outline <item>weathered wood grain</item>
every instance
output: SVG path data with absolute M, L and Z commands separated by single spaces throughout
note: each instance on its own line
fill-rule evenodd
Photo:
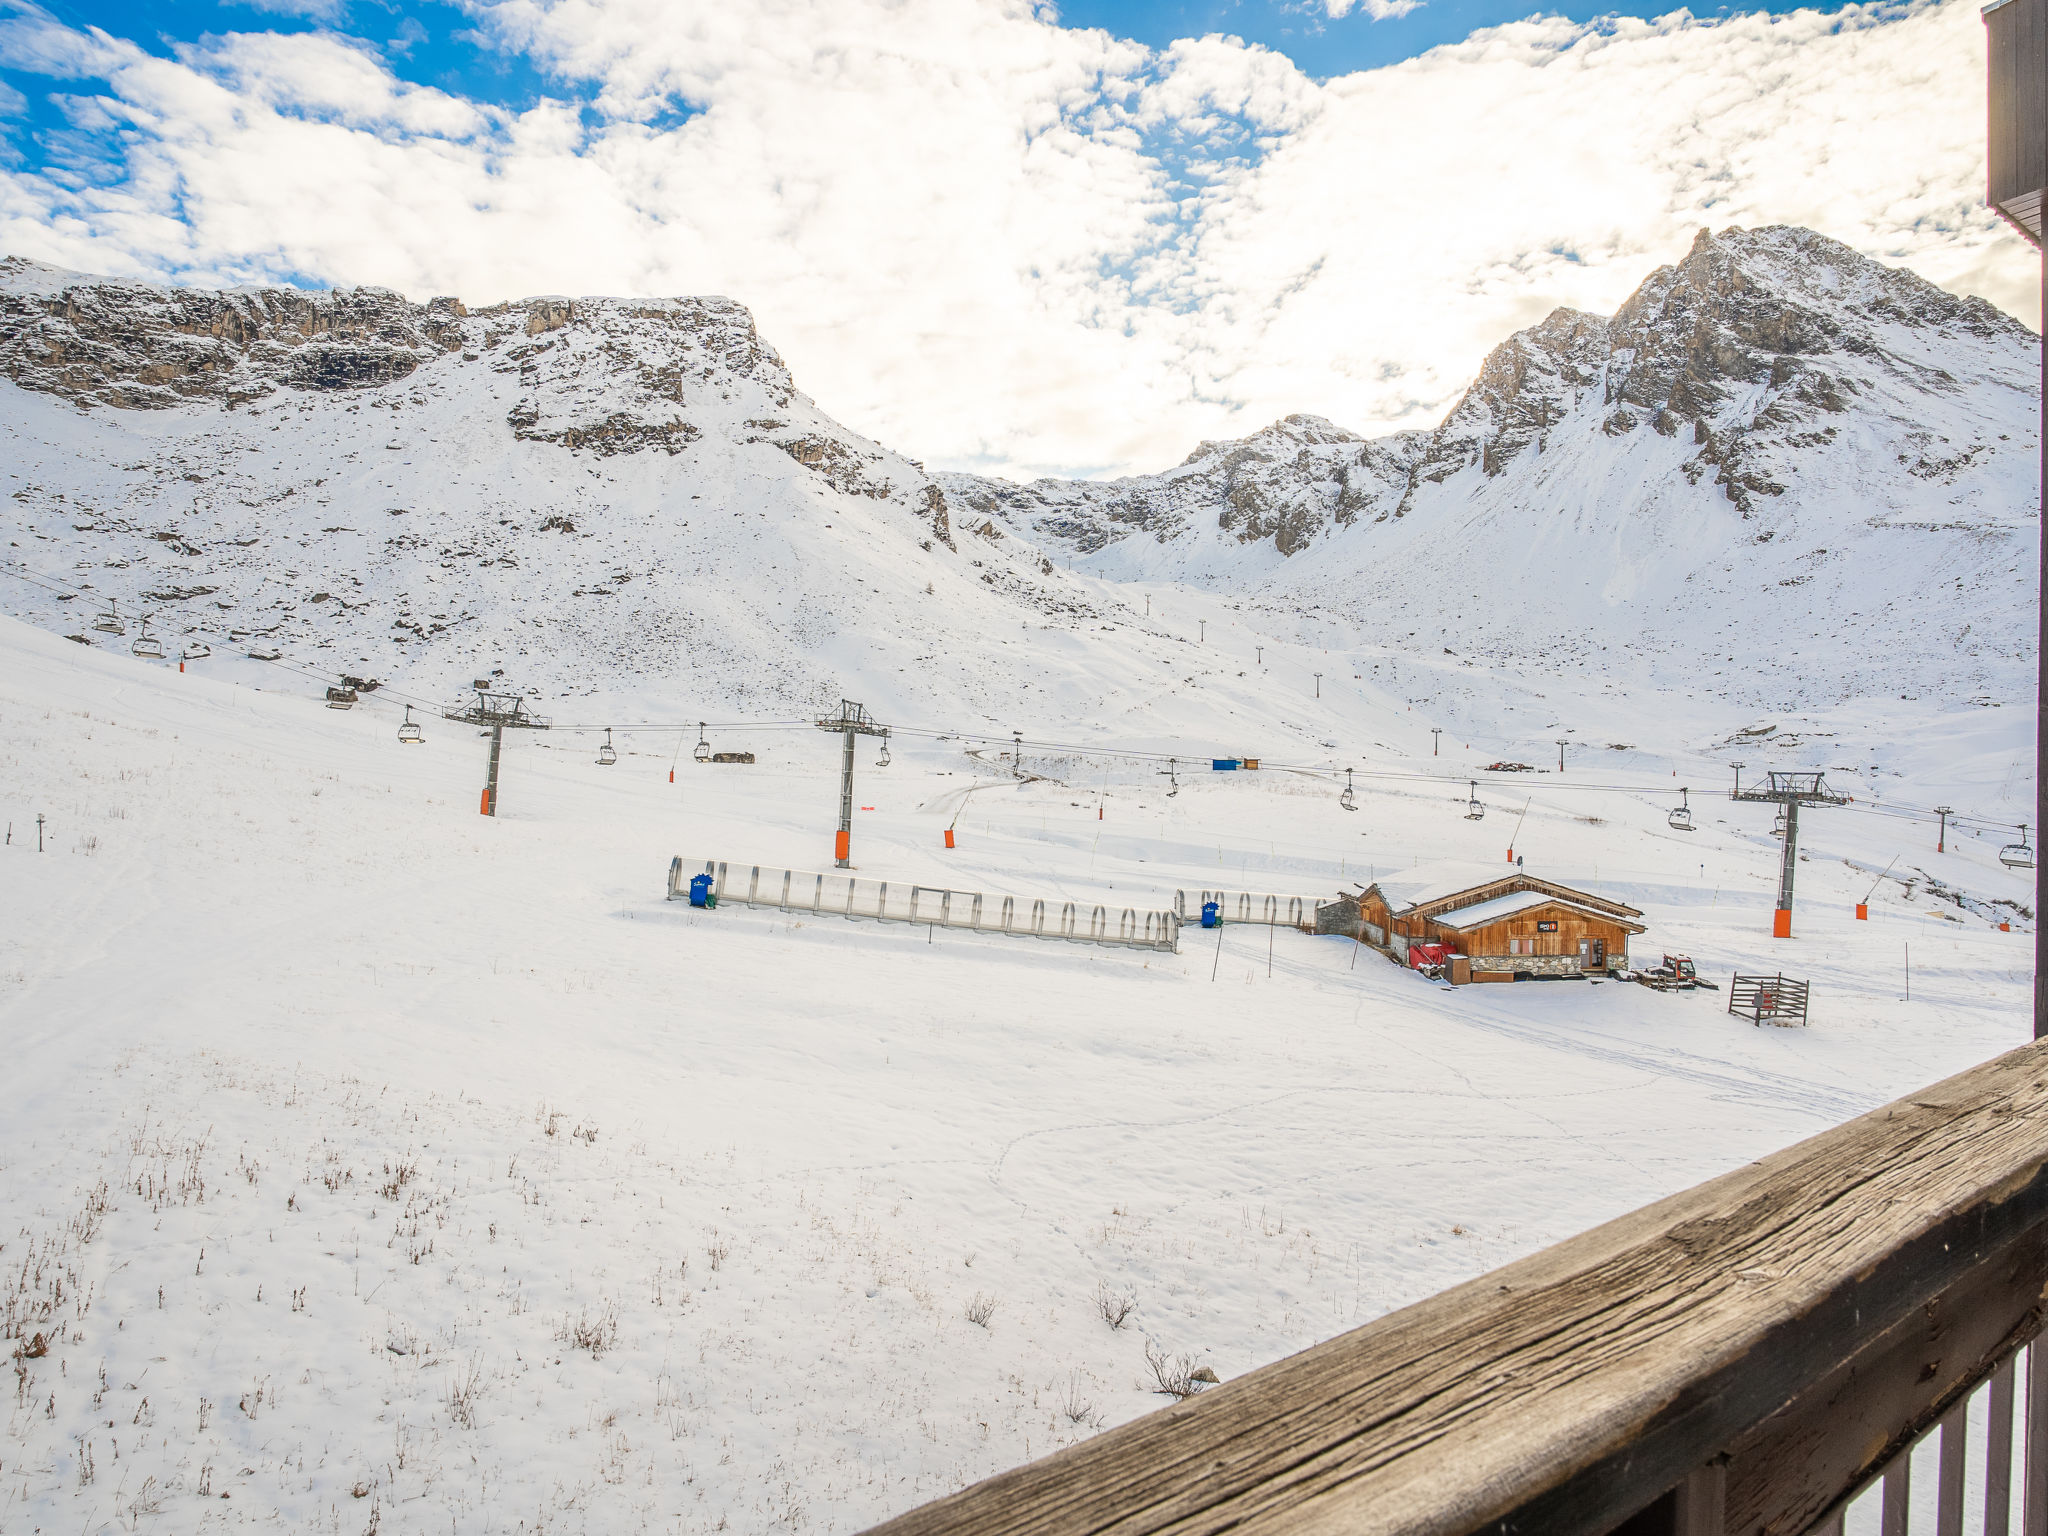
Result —
M 877 1536 L 1062 1536 L 1216 1532 L 1434 1536 L 1491 1532 L 1606 1533 L 1725 1451 L 1730 1529 L 1760 1529 L 1745 1470 L 1803 1432 L 1796 1407 L 1843 1400 L 1843 1371 L 1920 1370 L 1930 1337 L 1947 1353 L 1930 1400 L 1894 1404 L 1908 1414 L 1938 1412 L 1955 1363 L 1993 1332 L 2005 1338 L 2039 1307 L 2048 1266 L 2048 1044 L 2036 1044 L 1188 1401 L 889 1521 Z M 1943 1302 L 1968 1296 L 1980 1311 L 1967 1329 L 1951 1329 Z

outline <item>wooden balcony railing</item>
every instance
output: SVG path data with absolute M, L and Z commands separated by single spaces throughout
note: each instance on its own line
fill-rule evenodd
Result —
M 1788 1536 L 1837 1530 L 1843 1511 L 1869 1488 L 1883 1536 L 1919 1531 L 2048 1534 L 2048 1357 L 2015 1407 L 2015 1357 L 2042 1326 L 2048 1258 L 2048 1043 L 2027 1046 L 1778 1153 L 1181 1403 L 902 1515 L 876 1529 L 887 1536 L 1256 1533 L 1598 1536 Z M 1935 1483 L 1928 1521 L 1911 1521 L 1910 1451 L 1943 1422 Z M 1981 1460 L 1966 1460 L 1971 1395 L 1984 1433 Z

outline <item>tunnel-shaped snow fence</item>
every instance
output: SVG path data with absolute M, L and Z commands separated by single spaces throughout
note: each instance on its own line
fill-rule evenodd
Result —
M 710 874 L 718 902 L 1003 935 L 1168 951 L 1177 951 L 1180 920 L 1175 912 L 1050 899 L 1000 895 L 898 881 L 859 879 L 843 873 L 809 872 L 676 856 L 670 865 L 668 899 L 687 899 L 692 876 Z

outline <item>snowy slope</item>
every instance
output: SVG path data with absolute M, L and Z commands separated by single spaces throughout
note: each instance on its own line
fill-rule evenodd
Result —
M 422 747 L 399 746 L 389 719 L 107 654 L 0 621 L 0 1033 L 10 1052 L 0 1123 L 0 1275 L 20 1370 L 0 1422 L 0 1530 L 38 1531 L 843 1532 L 1158 1406 L 1147 1351 L 1238 1374 L 1950 1073 L 2025 1038 L 2030 940 L 1934 889 L 2025 903 L 2031 890 L 1974 831 L 1937 856 L 1914 828 L 1853 808 L 1809 816 L 1797 941 L 1767 938 L 1776 848 L 1757 809 L 1705 803 L 1691 838 L 1665 826 L 1666 789 L 1595 795 L 1543 778 L 1515 838 L 1535 869 L 1643 908 L 1642 954 L 1686 950 L 1710 973 L 1785 967 L 1815 982 L 1813 1027 L 1764 1031 L 1725 1016 L 1723 1000 L 1613 985 L 1442 989 L 1334 939 L 1226 927 L 1164 957 L 666 904 L 665 860 L 682 849 L 815 867 L 830 842 L 838 745 L 807 730 L 757 737 L 754 769 L 717 768 L 638 749 L 599 769 L 585 740 L 549 736 L 508 745 L 501 818 L 474 814 L 484 744 L 436 721 Z M 865 873 L 973 888 L 1132 900 L 1215 882 L 1314 894 L 1440 856 L 1497 862 L 1507 817 L 1469 823 L 1444 783 L 1361 781 L 1354 815 L 1319 781 L 1279 772 L 1190 775 L 1171 799 L 1149 769 L 1119 768 L 1107 799 L 988 772 L 956 744 L 904 739 L 889 770 L 863 767 L 855 850 Z M 1952 775 L 1997 775 L 1996 746 L 1959 734 L 1928 750 Z M 1663 701 L 1645 739 L 1683 735 L 1682 705 Z M 1850 908 L 1902 850 L 1863 924 Z M 1102 1293 L 1133 1299 L 1122 1329 L 1103 1321 Z
M 209 294 L 87 279 L 12 260 L 0 288 L 0 455 L 9 481 L 9 552 L 24 566 L 91 586 L 70 608 L 32 587 L 9 584 L 10 611 L 91 638 L 88 610 L 104 597 L 130 617 L 145 611 L 168 640 L 303 654 L 327 669 L 447 693 L 491 665 L 547 695 L 599 690 L 771 713 L 834 702 L 844 691 L 887 706 L 909 691 L 956 709 L 1017 698 L 1022 688 L 948 640 L 1054 624 L 1072 632 L 1096 611 L 1088 592 L 1015 543 L 959 550 L 942 493 L 915 463 L 843 430 L 800 393 L 743 308 L 724 300 L 536 300 L 470 314 L 454 299 L 417 306 L 386 292 Z
M 1367 441 L 1315 417 L 1292 417 L 1242 442 L 1202 445 L 1174 471 L 1106 484 L 941 478 L 956 504 L 1077 552 L 1080 568 L 1123 579 L 1189 583 L 1242 600 L 1257 625 L 1309 612 L 1348 625 L 1360 642 L 1437 656 L 1443 649 L 1536 676 L 1587 668 L 1634 686 L 1678 687 L 1764 709 L 1827 708 L 1861 696 L 2019 699 L 2031 674 L 2038 477 L 2038 338 L 1982 301 L 1959 299 L 1810 231 L 1782 228 L 1702 234 L 1685 261 L 1654 273 L 1612 319 L 1561 310 L 1495 349 L 1464 398 L 1436 430 Z

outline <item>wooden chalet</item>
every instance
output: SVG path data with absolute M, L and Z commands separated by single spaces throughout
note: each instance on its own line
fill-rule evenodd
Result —
M 1413 966 L 1441 964 L 1452 981 L 1493 982 L 1607 974 L 1627 967 L 1629 937 L 1644 932 L 1638 909 L 1518 870 L 1502 872 L 1495 866 L 1444 863 L 1426 866 L 1376 881 L 1357 898 L 1358 937 L 1399 962 Z

